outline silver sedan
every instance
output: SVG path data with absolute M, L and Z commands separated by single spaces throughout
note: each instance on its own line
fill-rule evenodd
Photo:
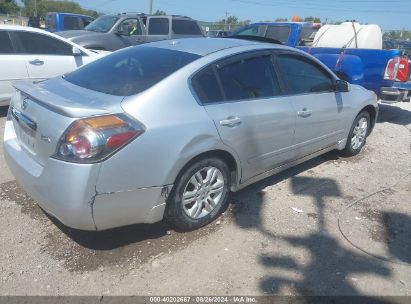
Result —
M 341 150 L 345 155 L 354 155 L 360 152 L 375 123 L 378 112 L 377 100 L 375 94 L 361 87 L 349 84 L 337 78 L 333 72 L 311 56 L 294 49 L 279 45 L 246 40 L 197 38 L 158 42 L 119 51 L 63 76 L 35 84 L 15 83 L 16 91 L 12 99 L 5 128 L 4 145 L 6 160 L 17 180 L 44 210 L 68 226 L 85 230 L 101 230 L 137 223 L 154 223 L 165 218 L 184 230 L 195 229 L 213 221 L 225 208 L 230 191 L 237 191 L 252 183 L 333 149 Z

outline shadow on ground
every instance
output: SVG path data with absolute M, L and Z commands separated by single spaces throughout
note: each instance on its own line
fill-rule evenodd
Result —
M 77 272 L 90 271 L 109 266 L 115 266 L 120 268 L 127 267 L 133 269 L 143 263 L 167 253 L 171 253 L 187 246 L 192 242 L 214 232 L 222 226 L 214 223 L 201 229 L 187 233 L 182 233 L 174 229 L 171 225 L 164 221 L 150 225 L 146 224 L 134 225 L 98 232 L 81 231 L 67 227 L 41 210 L 38 206 L 14 180 L 0 185 L 0 198 L 4 203 L 13 202 L 20 206 L 21 212 L 33 219 L 40 222 L 40 229 L 45 235 L 41 250 L 63 264 L 66 269 Z M 223 223 L 225 217 L 220 218 Z
M 384 228 L 384 240 L 387 245 L 390 254 L 395 257 L 399 260 L 405 263 L 411 264 L 411 216 L 396 212 L 384 212 L 382 215 L 382 220 Z
M 264 181 L 237 194 L 238 201 L 234 209 L 235 221 L 238 226 L 246 229 L 251 227 L 255 228 L 274 243 L 280 242 L 289 248 L 287 256 L 277 256 L 273 254 L 265 254 L 258 257 L 259 262 L 266 267 L 268 275 L 262 278 L 260 284 L 261 291 L 270 294 L 281 293 L 283 288 L 287 288 L 297 295 L 304 296 L 317 296 L 321 295 L 334 296 L 340 295 L 359 296 L 363 294 L 356 288 L 355 275 L 361 275 L 366 274 L 371 276 L 390 277 L 391 273 L 390 268 L 382 261 L 360 253 L 354 249 L 348 249 L 341 244 L 342 240 L 330 234 L 325 217 L 325 211 L 332 206 L 327 206 L 327 198 L 343 196 L 336 180 L 311 177 L 301 177 L 297 175 L 305 170 L 309 173 L 311 168 L 328 159 L 332 159 L 335 154 L 331 153 L 315 159 Z M 265 199 L 260 190 L 264 188 L 286 179 L 290 179 L 292 192 L 296 196 L 312 197 L 316 210 L 317 226 L 314 232 L 307 232 L 307 234 L 283 235 L 274 232 L 276 227 L 264 228 L 262 211 Z M 299 258 L 293 257 L 298 249 L 308 253 L 308 259 L 303 264 Z M 401 247 L 392 240 L 391 246 L 398 256 L 408 255 Z M 298 279 L 293 279 L 289 276 L 279 275 L 285 271 L 297 274 Z M 379 303 L 385 302 L 374 298 L 363 298 L 364 301 L 369 300 Z M 249 199 L 250 193 L 254 193 L 253 200 Z M 390 221 L 394 217 L 390 215 Z M 408 221 L 404 219 L 400 222 Z
M 377 121 L 377 123 L 383 123 L 387 122 L 391 123 L 405 126 L 411 124 L 411 111 L 408 111 L 401 108 L 395 105 L 379 104 L 379 115 Z

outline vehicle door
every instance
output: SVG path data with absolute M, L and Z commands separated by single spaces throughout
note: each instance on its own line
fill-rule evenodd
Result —
M 345 113 L 342 93 L 335 92 L 335 80 L 332 74 L 311 58 L 294 52 L 288 53 L 277 54 L 276 59 L 278 67 L 285 82 L 291 102 L 296 112 L 296 129 L 294 139 L 294 143 L 298 159 L 305 156 L 333 145 L 343 138 L 345 126 L 343 116 Z
M 142 24 L 141 24 L 139 19 L 137 18 L 127 18 L 129 19 L 125 19 L 119 23 L 117 31 L 121 40 L 123 40 L 124 44 L 128 46 L 136 45 L 144 43 L 146 39 L 144 34 Z
M 33 80 L 38 80 L 45 79 L 61 75 L 74 69 L 83 64 L 83 59 L 81 55 L 77 56 L 73 55 L 73 46 L 57 38 L 41 33 L 21 31 L 13 31 L 12 34 L 13 35 L 12 39 L 18 46 L 18 52 L 20 57 L 24 59 L 27 69 L 29 78 Z
M 28 79 L 28 74 L 24 58 L 16 53 L 14 47 L 10 38 L 9 31 L 4 30 L 0 30 L 0 105 L 4 104 L 8 102 L 14 90 L 12 83 L 13 81 L 17 80 Z
M 284 95 L 273 64 L 271 55 L 269 51 L 242 54 L 221 62 L 202 71 L 193 79 L 193 87 L 197 93 L 199 99 L 214 122 L 216 127 L 223 142 L 236 152 L 241 161 L 242 171 L 241 181 L 245 181 L 257 175 L 281 165 L 294 158 L 292 148 L 295 125 L 295 114 L 290 99 Z
M 170 32 L 171 34 L 171 17 L 163 16 L 150 16 L 152 17 L 148 17 L 146 22 L 147 24 L 147 42 L 151 42 L 156 41 L 170 39 L 171 37 Z

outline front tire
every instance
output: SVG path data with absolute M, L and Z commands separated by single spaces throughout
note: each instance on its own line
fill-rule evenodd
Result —
M 207 158 L 196 162 L 186 168 L 178 178 L 167 205 L 166 217 L 169 221 L 182 230 L 189 231 L 199 228 L 211 222 L 219 216 L 226 206 L 229 192 L 230 178 L 230 172 L 226 163 L 219 158 Z
M 370 126 L 370 115 L 367 111 L 363 111 L 355 119 L 350 131 L 347 142 L 346 146 L 342 152 L 346 156 L 354 156 L 358 154 L 362 149 L 366 143 L 366 139 L 369 134 Z

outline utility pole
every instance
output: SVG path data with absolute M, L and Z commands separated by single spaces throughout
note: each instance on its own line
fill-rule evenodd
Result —
M 37 0 L 33 0 L 35 1 L 35 9 L 34 16 L 37 17 Z
M 149 0 L 149 14 L 151 15 L 152 14 L 153 0 Z

